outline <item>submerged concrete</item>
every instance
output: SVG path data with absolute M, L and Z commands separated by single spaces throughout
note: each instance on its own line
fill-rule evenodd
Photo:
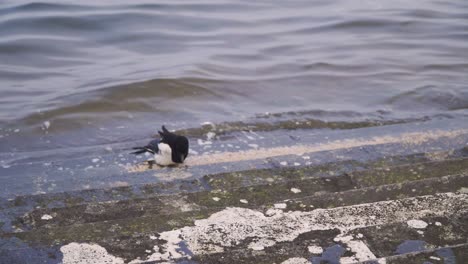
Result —
M 302 138 L 292 145 L 281 145 L 287 140 L 274 133 L 255 134 L 259 141 L 248 141 L 258 146 L 250 149 L 194 155 L 185 167 L 162 169 L 156 168 L 150 169 L 144 165 L 127 167 L 127 177 L 137 177 L 151 174 L 164 181 L 141 184 L 122 184 L 116 187 L 21 196 L 0 201 L 0 263 L 277 263 L 424 263 L 449 263 L 466 261 L 468 244 L 468 129 L 463 124 L 448 129 L 426 130 L 423 124 L 400 132 L 388 134 L 384 131 L 395 131 L 398 124 L 382 124 L 389 126 L 385 129 L 362 126 L 356 132 L 349 126 L 346 138 L 336 131 L 334 139 L 317 144 L 307 138 L 316 130 L 306 130 L 295 132 Z M 210 140 L 211 149 L 228 141 L 219 138 Z M 269 147 L 264 145 L 268 138 L 278 140 Z M 372 133 L 372 137 L 362 137 L 361 132 Z M 226 132 L 222 136 L 229 138 L 230 133 Z M 190 140 L 197 141 L 195 133 Z

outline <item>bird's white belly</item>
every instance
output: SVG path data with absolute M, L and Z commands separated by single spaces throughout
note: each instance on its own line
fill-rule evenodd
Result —
M 160 143 L 158 144 L 159 152 L 154 155 L 154 159 L 156 164 L 163 166 L 166 166 L 175 164 L 172 160 L 172 151 L 169 145 L 168 145 L 164 143 Z

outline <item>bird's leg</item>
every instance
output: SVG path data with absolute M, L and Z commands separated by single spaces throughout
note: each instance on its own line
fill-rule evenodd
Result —
M 148 169 L 152 169 L 154 165 L 155 164 L 156 164 L 155 160 L 148 160 L 146 161 L 148 165 Z

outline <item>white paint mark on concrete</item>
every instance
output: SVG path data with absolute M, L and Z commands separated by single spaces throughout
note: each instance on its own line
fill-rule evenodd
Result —
M 407 221 L 408 226 L 409 226 L 416 229 L 423 229 L 427 227 L 428 225 L 425 221 L 414 219 L 410 220 Z

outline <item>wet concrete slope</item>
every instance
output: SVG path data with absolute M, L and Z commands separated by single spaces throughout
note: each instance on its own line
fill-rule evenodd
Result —
M 154 182 L 124 184 L 111 188 L 80 189 L 61 192 L 19 196 L 2 200 L 0 204 L 0 263 L 370 263 L 465 263 L 468 259 L 468 126 L 466 118 L 457 118 L 335 128 L 322 128 L 275 126 L 264 129 L 243 124 L 231 125 L 231 130 L 211 124 L 198 129 L 179 131 L 190 136 L 194 151 L 184 167 L 149 169 L 146 165 L 126 166 L 127 178 L 154 177 Z M 236 148 L 235 143 L 243 141 L 245 146 Z

